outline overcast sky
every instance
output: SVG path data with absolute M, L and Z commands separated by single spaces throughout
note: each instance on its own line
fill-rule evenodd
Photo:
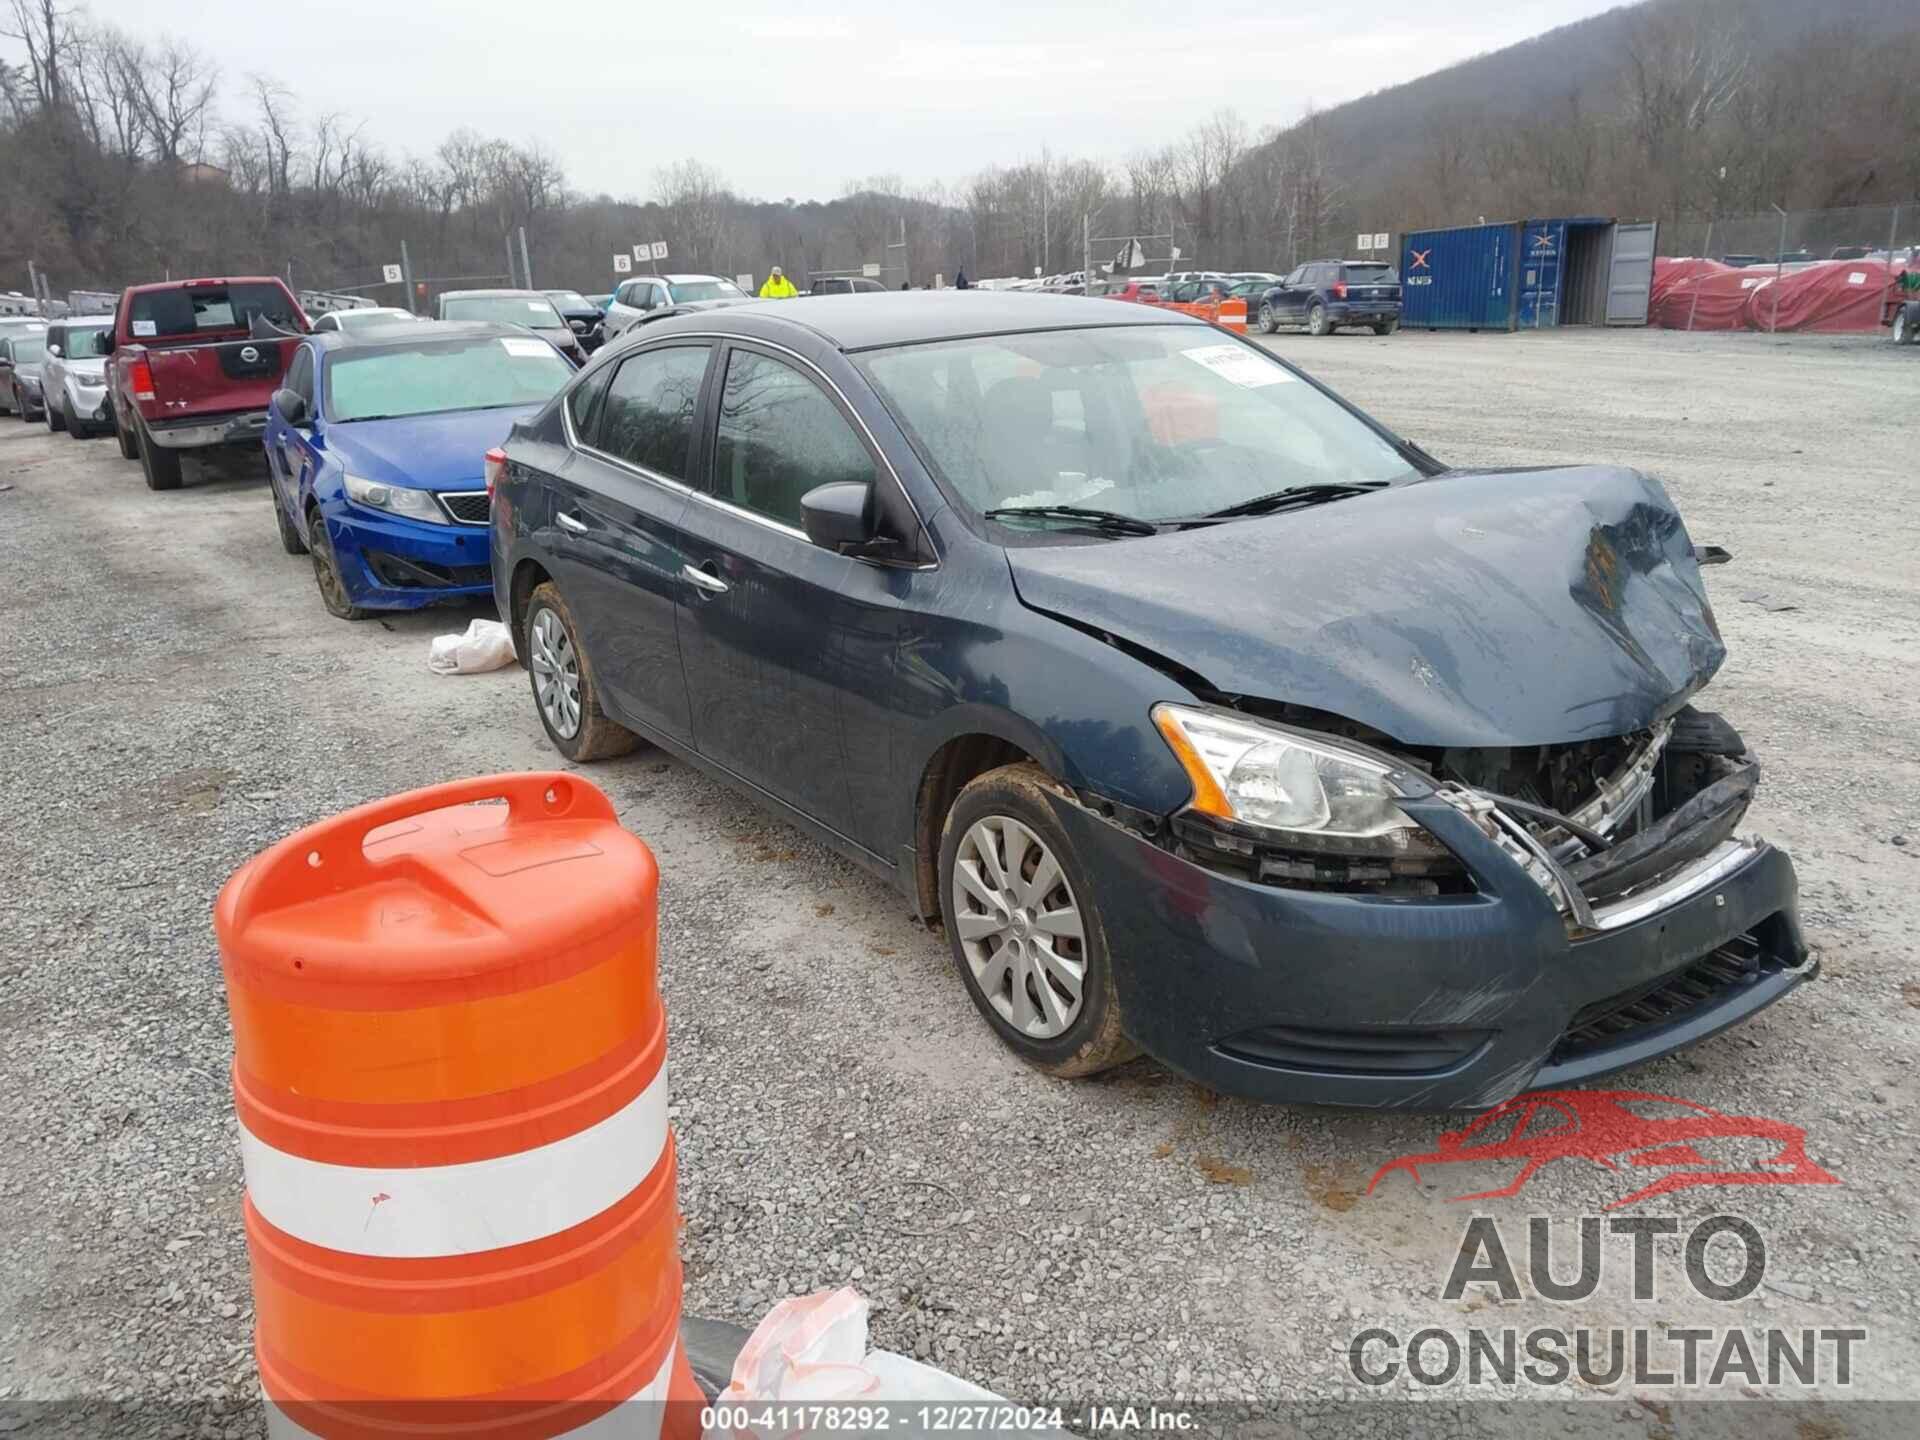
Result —
M 1322 108 L 1611 7 L 1607 0 L 1372 0 L 1362 5 L 1221 0 L 1200 7 L 1129 0 L 1047 5 L 986 0 L 946 7 L 865 0 L 824 0 L 819 14 L 762 0 L 652 6 L 609 0 L 341 0 L 317 8 L 235 0 L 133 7 L 91 0 L 92 12 L 150 37 L 170 28 L 213 55 L 223 71 L 225 108 L 240 108 L 247 74 L 267 72 L 293 88 L 307 116 L 331 109 L 367 121 L 367 134 L 390 150 L 426 152 L 461 125 L 517 141 L 538 140 L 559 156 L 574 189 L 644 199 L 661 165 L 690 155 L 717 167 L 739 193 L 760 198 L 833 198 L 849 178 L 892 173 L 911 181 L 956 180 L 985 167 L 1052 153 L 1117 160 L 1136 147 L 1164 143 L 1225 104 L 1237 108 L 1252 129 L 1294 121 L 1309 102 Z

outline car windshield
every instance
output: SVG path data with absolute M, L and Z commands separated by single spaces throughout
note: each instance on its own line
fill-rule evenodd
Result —
M 1092 507 L 1150 521 L 1205 515 L 1295 486 L 1362 485 L 1405 478 L 1413 468 L 1389 440 L 1261 350 L 1202 327 L 1183 325 L 1097 328 L 995 336 L 870 352 L 858 361 L 946 487 L 975 511 L 1058 505 Z
M 134 292 L 128 310 L 129 333 L 136 341 L 149 338 L 187 337 L 211 331 L 248 330 L 255 316 L 287 330 L 306 330 L 306 321 L 297 319 L 289 295 L 277 285 L 264 283 L 237 283 L 229 284 L 195 285 Z
M 336 353 L 327 363 L 329 418 L 339 422 L 538 404 L 555 394 L 573 373 L 572 367 L 545 341 L 534 337 L 507 336 L 463 341 L 438 341 L 407 348 L 385 348 L 360 354 L 351 349 Z
M 444 298 L 442 318 L 451 321 L 479 321 L 526 326 L 537 329 L 568 329 L 566 323 L 547 299 L 510 296 L 470 296 Z
M 69 330 L 66 349 L 67 358 L 75 359 L 103 358 L 110 353 L 110 328 L 105 326 L 91 326 Z
M 19 335 L 10 340 L 10 355 L 16 365 L 37 362 L 43 358 L 45 341 L 44 335 Z
M 333 313 L 333 321 L 343 332 L 360 330 L 383 325 L 405 322 L 413 318 L 404 312 L 382 309 L 380 310 L 339 311 Z
M 747 299 L 739 288 L 730 282 L 722 279 L 696 281 L 676 281 L 667 283 L 673 303 L 686 303 L 719 300 Z
M 578 292 L 566 291 L 548 292 L 548 297 L 556 307 L 565 310 L 583 310 L 595 308 L 589 300 Z

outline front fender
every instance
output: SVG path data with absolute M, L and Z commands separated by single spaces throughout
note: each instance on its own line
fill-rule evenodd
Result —
M 1003 554 L 963 543 L 948 550 L 948 564 L 915 577 L 916 593 L 899 645 L 896 681 L 901 715 L 896 765 L 901 808 L 892 827 L 900 843 L 911 844 L 920 785 L 942 746 L 964 735 L 989 735 L 1019 747 L 1067 785 L 1152 814 L 1167 815 L 1188 801 L 1192 784 L 1152 722 L 1151 707 L 1161 701 L 1195 702 L 1191 690 L 1145 660 L 1022 604 L 1007 580 Z

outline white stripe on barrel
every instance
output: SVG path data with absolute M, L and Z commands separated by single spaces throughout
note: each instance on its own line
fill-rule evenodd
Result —
M 553 1143 L 497 1158 L 443 1166 L 362 1168 L 309 1160 L 272 1147 L 241 1126 L 240 1137 L 246 1182 L 253 1205 L 270 1224 L 301 1241 L 355 1255 L 397 1258 L 445 1256 L 498 1249 L 550 1236 L 596 1216 L 629 1194 L 650 1175 L 666 1150 L 668 1087 L 664 1066 L 643 1092 L 621 1110 L 590 1127 Z

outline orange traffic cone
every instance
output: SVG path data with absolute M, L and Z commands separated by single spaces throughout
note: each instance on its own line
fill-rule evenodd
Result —
M 678 1345 L 681 1285 L 673 1145 L 667 1122 L 666 1023 L 656 983 L 658 869 L 647 846 L 620 827 L 605 794 L 578 778 L 555 773 L 485 776 L 368 804 L 297 833 L 246 863 L 223 888 L 214 913 L 235 1038 L 234 1089 L 248 1191 L 245 1210 L 256 1306 L 256 1353 L 275 1434 L 374 1438 L 421 1432 L 519 1439 L 604 1431 L 681 1440 L 699 1435 L 698 1389 Z

